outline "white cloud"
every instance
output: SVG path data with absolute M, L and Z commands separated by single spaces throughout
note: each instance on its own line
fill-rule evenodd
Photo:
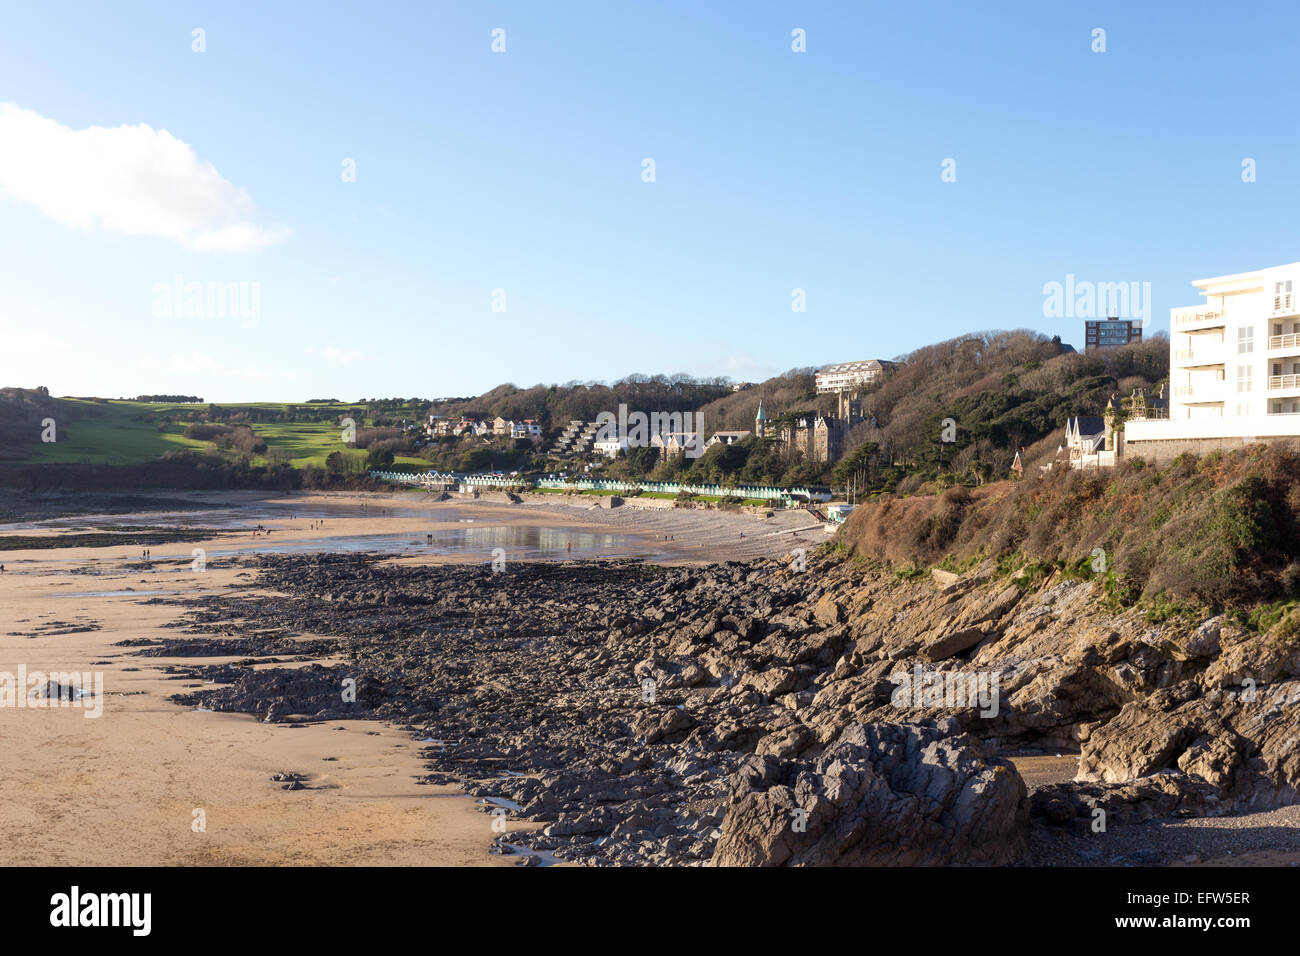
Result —
M 155 130 L 145 124 L 107 128 L 97 126 L 77 131 L 10 103 L 0 103 L 0 193 L 34 205 L 53 220 L 81 228 L 101 227 L 133 235 L 163 237 L 198 252 L 248 252 L 260 250 L 292 234 L 286 226 L 262 226 L 253 221 L 256 207 L 246 190 L 225 180 L 210 162 L 200 160 L 192 147 L 164 130 Z

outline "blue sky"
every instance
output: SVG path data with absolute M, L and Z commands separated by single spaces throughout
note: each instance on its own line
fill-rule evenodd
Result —
M 1151 330 L 1167 329 L 1169 307 L 1197 302 L 1190 280 L 1300 260 L 1294 237 L 1300 131 L 1293 119 L 1295 5 L 1266 3 L 1225 10 L 1206 4 L 528 3 L 208 4 L 10 4 L 0 16 L 0 104 L 12 104 L 0 146 L 0 382 L 74 395 L 197 394 L 216 401 L 473 394 L 494 386 L 680 372 L 757 380 L 792 367 L 898 354 L 963 332 L 1028 326 L 1082 345 L 1082 320 L 1043 317 L 1045 282 L 1151 282 Z M 257 283 L 256 318 L 159 313 L 156 285 Z M 159 183 L 162 129 L 193 151 Z M 791 52 L 792 29 L 806 30 L 807 53 Z M 1242 159 L 1256 160 L 1257 182 L 1242 182 Z M 805 289 L 807 312 L 792 312 L 792 289 Z M 492 29 L 505 29 L 506 52 L 492 53 Z M 956 182 L 940 181 L 946 158 L 956 160 Z M 1092 52 L 1094 28 L 1105 29 L 1106 52 Z M 205 30 L 206 52 L 192 52 L 194 28 Z M 343 182 L 342 162 L 356 160 L 356 182 Z M 644 158 L 655 160 L 655 183 L 642 181 Z M 505 290 L 505 312 L 493 312 L 493 289 Z M 86 148 L 89 127 L 113 131 Z

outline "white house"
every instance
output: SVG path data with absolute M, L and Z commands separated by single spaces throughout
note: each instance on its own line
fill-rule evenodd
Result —
M 512 431 L 512 438 L 521 439 L 537 440 L 541 438 L 541 427 L 533 420 L 524 420 L 511 423 Z
M 593 448 L 596 453 L 609 458 L 616 458 L 620 451 L 626 452 L 629 447 L 629 439 L 625 436 L 608 439 L 597 440 L 593 444 Z
M 1163 463 L 1185 451 L 1199 453 L 1238 447 L 1249 442 L 1300 438 L 1300 298 L 1300 263 L 1199 280 L 1193 283 L 1205 300 L 1200 305 L 1171 309 L 1169 418 L 1132 421 L 1125 424 L 1123 454 Z
M 829 505 L 826 509 L 828 521 L 833 524 L 840 524 L 844 522 L 854 509 L 855 505 L 845 504 L 837 504 L 833 505 Z
M 1107 447 L 1105 421 L 1102 417 L 1074 416 L 1067 420 L 1066 429 L 1066 445 L 1070 466 L 1075 469 L 1106 468 L 1114 467 L 1116 462 L 1115 449 Z
M 724 444 L 729 446 L 753 434 L 748 430 L 738 430 L 736 431 L 718 431 L 714 433 L 705 444 L 706 450 L 717 444 Z

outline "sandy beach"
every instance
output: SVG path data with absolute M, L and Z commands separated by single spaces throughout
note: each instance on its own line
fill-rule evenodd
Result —
M 787 555 L 799 546 L 811 552 L 829 537 L 805 512 L 756 514 L 680 509 L 604 508 L 581 497 L 519 503 L 461 499 L 439 502 L 417 493 L 276 495 L 169 494 L 154 509 L 80 516 L 23 515 L 0 528 L 0 536 L 23 536 L 52 546 L 0 551 L 0 675 L 85 673 L 102 682 L 102 694 L 72 707 L 0 706 L 0 865 L 516 865 L 521 857 L 495 854 L 491 807 L 429 768 L 439 743 L 405 722 L 286 715 L 277 721 L 174 702 L 172 696 L 213 688 L 190 669 L 231 663 L 270 671 L 338 663 L 336 633 L 313 633 L 296 620 L 273 653 L 202 645 L 240 642 L 259 635 L 240 624 L 218 623 L 201 638 L 178 626 L 195 600 L 280 595 L 254 588 L 257 559 L 374 554 L 380 565 L 417 572 L 420 565 L 486 565 L 497 559 L 552 563 L 630 557 L 689 569 L 705 563 Z M 1089 850 L 1101 864 L 1155 852 L 1172 865 L 1299 865 L 1295 806 L 1254 813 L 1165 821 L 1115 828 Z M 1011 759 L 1031 789 L 1070 781 L 1078 768 L 1077 752 L 1012 755 Z M 125 536 L 145 529 L 205 529 L 199 537 L 143 547 L 136 543 L 89 546 L 85 535 Z M 1035 842 L 1027 865 L 1078 865 L 1078 846 L 1055 838 Z M 78 839 L 32 839 L 53 825 Z M 511 833 L 538 829 L 542 824 L 511 818 Z M 582 704 L 558 702 L 559 712 L 578 720 Z M 195 656 L 177 656 L 177 642 Z
M 583 556 L 653 556 L 668 563 L 731 560 L 816 546 L 827 538 L 820 528 L 809 529 L 809 516 L 790 512 L 765 521 L 750 515 L 697 511 L 612 511 L 581 503 L 502 505 L 460 500 L 438 503 L 414 494 L 273 496 L 240 493 L 187 496 L 196 506 L 215 501 L 221 508 L 183 516 L 144 513 L 64 519 L 55 527 L 30 521 L 0 529 L 0 533 L 59 538 L 97 527 L 185 524 L 206 528 L 216 512 L 225 528 L 208 539 L 154 546 L 147 562 L 135 545 L 58 547 L 0 552 L 0 672 L 88 672 L 103 676 L 102 716 L 89 717 L 90 707 L 0 707 L 0 865 L 109 864 L 510 865 L 513 859 L 490 854 L 492 818 L 454 787 L 422 784 L 421 743 L 408 731 L 373 720 L 268 724 L 250 716 L 205 712 L 171 703 L 167 697 L 198 686 L 167 672 L 188 658 L 137 656 L 117 642 L 176 637 L 177 608 L 150 599 L 217 595 L 247 587 L 250 576 L 237 559 L 269 548 L 329 552 L 380 539 L 400 563 L 490 562 L 492 549 L 418 547 L 428 535 L 445 536 L 472 527 L 545 532 L 528 540 L 554 552 L 527 556 L 563 560 L 571 554 L 560 542 L 578 539 Z M 78 839 L 32 839 L 54 826 Z M 286 773 L 301 778 L 294 790 L 272 777 Z M 300 635 L 304 655 L 311 653 L 311 635 Z M 204 657 L 208 665 L 236 659 Z

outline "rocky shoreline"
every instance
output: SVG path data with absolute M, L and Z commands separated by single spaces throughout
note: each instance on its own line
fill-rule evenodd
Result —
M 539 829 L 498 834 L 497 847 L 529 864 L 551 858 L 597 865 L 1145 864 L 1178 862 L 1196 837 L 1151 840 L 1142 835 L 1170 821 L 1266 810 L 1300 802 L 1300 648 L 1279 632 L 1252 633 L 1218 618 L 1190 627 L 1105 609 L 1091 583 L 1053 578 L 1032 583 L 983 566 L 961 575 L 908 577 L 826 553 L 808 558 L 805 570 L 788 558 L 671 568 L 626 561 L 512 563 L 498 574 L 488 565 L 399 565 L 366 555 L 259 556 L 250 590 L 196 600 L 156 599 L 185 609 L 176 641 L 135 648 L 145 655 L 244 656 L 238 663 L 174 667 L 174 674 L 215 682 L 175 701 L 286 722 L 366 717 L 397 722 L 424 743 L 430 783 L 458 782 L 490 811 L 543 824 Z M 1018 753 L 1079 753 L 1077 778 L 1027 788 L 1013 761 Z M 916 675 L 940 690 L 900 696 L 900 675 Z M 1300 850 L 1300 829 L 1283 836 Z M 953 687 L 971 694 L 954 703 Z

